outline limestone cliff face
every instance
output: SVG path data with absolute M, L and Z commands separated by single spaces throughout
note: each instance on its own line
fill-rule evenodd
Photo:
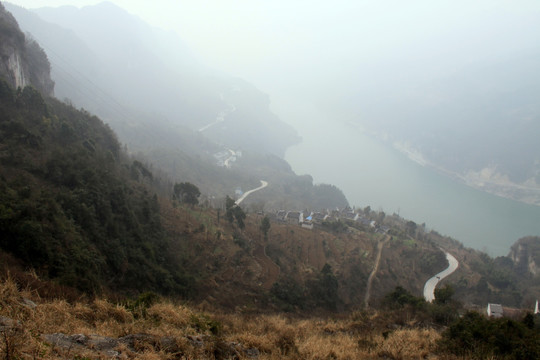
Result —
M 54 91 L 54 83 L 50 77 L 50 64 L 45 53 L 34 40 L 26 38 L 20 29 L 14 17 L 0 4 L 0 76 L 9 82 L 15 88 L 23 88 L 28 85 L 32 85 L 45 95 L 52 96 Z
M 534 276 L 540 275 L 540 237 L 527 237 L 521 239 L 512 246 L 509 256 L 512 260 L 520 273 L 528 273 Z
M 23 68 L 22 61 L 20 55 L 18 51 L 14 50 L 10 55 L 6 54 L 7 60 L 6 67 L 6 71 L 12 83 L 16 88 L 21 87 L 19 88 L 23 88 L 28 84 L 27 80 L 27 76 L 25 76 L 25 69 Z

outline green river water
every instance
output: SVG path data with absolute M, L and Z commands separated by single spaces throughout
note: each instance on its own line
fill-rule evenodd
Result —
M 420 224 L 426 222 L 426 227 L 452 237 L 461 242 L 466 246 L 484 251 L 492 256 L 507 255 L 512 244 L 521 237 L 529 235 L 540 235 L 540 207 L 506 199 L 471 188 L 412 161 L 401 153 L 380 141 L 370 137 L 351 125 L 341 123 L 325 126 L 320 124 L 301 129 L 302 143 L 289 149 L 286 154 L 286 159 L 297 174 L 312 174 L 315 183 L 331 183 L 342 189 L 352 206 L 363 207 L 370 205 L 373 210 L 383 210 L 388 214 L 397 213 L 404 218 Z

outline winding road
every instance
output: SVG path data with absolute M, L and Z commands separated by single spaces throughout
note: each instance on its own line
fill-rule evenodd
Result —
M 229 104 L 229 109 L 219 112 L 217 116 L 215 121 L 207 125 L 202 127 L 198 130 L 200 132 L 204 132 L 205 131 L 211 127 L 225 121 L 225 117 L 236 110 L 235 106 L 231 104 Z
M 239 199 L 235 201 L 236 205 L 240 205 L 240 204 L 246 197 L 254 192 L 258 191 L 268 186 L 268 182 L 264 181 L 265 180 L 260 180 L 261 184 L 261 186 L 257 188 L 250 190 L 244 193 Z
M 439 281 L 451 274 L 458 268 L 459 264 L 456 258 L 446 251 L 445 254 L 449 264 L 448 268 L 437 274 L 431 278 L 425 283 L 424 290 L 424 297 L 427 302 L 432 302 L 435 298 L 434 294 L 435 288 Z

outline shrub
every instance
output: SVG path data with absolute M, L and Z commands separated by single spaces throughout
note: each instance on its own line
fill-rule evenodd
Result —
M 284 277 L 278 281 L 279 282 L 274 283 L 270 291 L 274 301 L 281 305 L 282 310 L 287 311 L 293 311 L 297 308 L 303 309 L 306 305 L 306 298 L 303 286 L 290 277 Z
M 516 359 L 536 359 L 540 358 L 540 334 L 539 332 L 529 328 L 523 323 L 504 318 L 496 319 L 489 319 L 475 312 L 469 312 L 453 324 L 445 331 L 439 344 L 441 350 L 460 356 L 470 356 L 477 359 L 493 358 Z
M 415 308 L 422 308 L 425 306 L 425 302 L 423 298 L 414 296 L 408 291 L 401 286 L 397 286 L 394 291 L 386 295 L 383 301 L 383 304 L 388 307 L 403 307 L 407 305 L 410 305 Z

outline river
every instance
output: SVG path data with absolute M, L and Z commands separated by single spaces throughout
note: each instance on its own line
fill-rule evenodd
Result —
M 506 199 L 471 188 L 412 161 L 404 155 L 381 141 L 370 137 L 354 126 L 344 123 L 325 125 L 320 121 L 309 126 L 299 127 L 299 132 L 303 139 L 302 143 L 290 148 L 286 154 L 286 159 L 297 174 L 312 174 L 315 183 L 329 183 L 338 186 L 345 194 L 351 206 L 364 207 L 368 205 L 374 210 L 383 210 L 388 214 L 397 213 L 402 217 L 420 224 L 426 222 L 426 227 L 452 237 L 469 247 L 484 251 L 491 256 L 507 255 L 512 244 L 519 238 L 529 235 L 540 235 L 540 207 Z

